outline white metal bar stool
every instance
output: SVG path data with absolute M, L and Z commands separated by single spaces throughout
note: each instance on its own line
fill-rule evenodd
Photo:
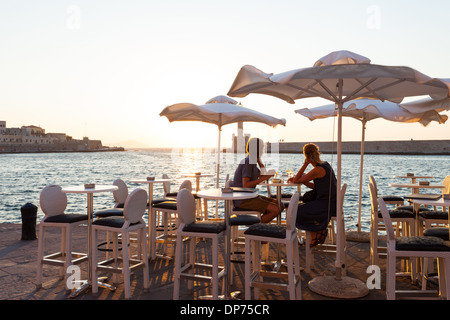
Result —
M 224 236 L 226 227 L 224 222 L 200 221 L 196 221 L 196 202 L 194 197 L 188 189 L 181 189 L 178 194 L 177 199 L 179 226 L 177 233 L 177 238 L 175 260 L 175 268 L 174 283 L 173 300 L 179 300 L 180 286 L 181 279 L 188 279 L 188 289 L 192 289 L 192 281 L 199 281 L 211 283 L 213 299 L 217 300 L 219 291 L 218 288 L 220 278 L 224 278 L 224 268 L 219 266 L 219 262 L 218 258 L 219 252 L 219 248 L 218 244 L 220 236 Z M 196 238 L 208 238 L 212 240 L 212 260 L 211 264 L 199 263 L 195 261 L 195 248 L 197 243 Z M 183 242 L 183 237 L 189 237 L 189 262 L 184 265 Z M 206 269 L 211 270 L 211 276 L 205 275 L 200 273 L 194 274 L 197 269 Z
M 265 224 L 261 223 L 252 225 L 244 232 L 245 238 L 245 300 L 251 300 L 251 289 L 254 288 L 256 298 L 259 297 L 259 288 L 270 288 L 289 291 L 290 300 L 301 299 L 301 281 L 299 261 L 299 254 L 297 238 L 297 230 L 295 225 L 298 206 L 299 194 L 295 193 L 291 198 L 286 217 L 286 226 L 282 226 L 274 224 Z M 286 245 L 287 267 L 287 272 L 265 272 L 261 271 L 261 243 L 262 241 Z M 287 278 L 287 283 L 274 282 L 264 281 L 263 278 L 271 278 Z
M 77 226 L 84 224 L 89 220 L 87 214 L 65 214 L 65 210 L 67 206 L 67 195 L 61 191 L 61 187 L 57 185 L 48 185 L 40 192 L 40 206 L 45 215 L 40 222 L 39 227 L 38 257 L 37 280 L 37 286 L 39 289 L 42 285 L 42 269 L 44 264 L 52 265 L 61 267 L 61 275 L 66 281 L 65 285 L 67 290 L 71 289 L 67 283 L 67 268 L 71 265 L 78 264 L 87 260 L 87 254 L 72 252 L 72 229 Z M 47 228 L 61 228 L 62 232 L 61 243 L 61 251 L 44 256 L 45 252 L 45 233 Z
M 125 299 L 129 299 L 131 294 L 130 289 L 130 274 L 134 269 L 143 268 L 143 279 L 144 289 L 148 289 L 149 275 L 146 234 L 146 224 L 142 217 L 146 209 L 147 203 L 147 192 L 139 188 L 132 191 L 125 201 L 123 213 L 123 217 L 99 219 L 93 222 L 92 227 L 92 251 L 93 255 L 92 262 L 92 294 L 98 293 L 98 272 L 103 271 L 110 272 L 115 274 L 115 281 L 117 284 L 117 274 L 122 273 L 124 281 L 124 289 Z M 113 243 L 113 257 L 100 262 L 98 260 L 97 235 L 100 230 L 112 233 L 114 238 Z M 130 257 L 128 250 L 128 237 L 131 232 L 137 233 L 139 246 L 138 249 L 138 254 L 135 259 Z M 122 238 L 122 257 L 119 257 L 117 241 L 119 233 Z M 108 266 L 113 263 L 116 266 Z

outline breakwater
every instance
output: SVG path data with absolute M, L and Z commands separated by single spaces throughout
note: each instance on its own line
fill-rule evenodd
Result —
M 410 155 L 450 155 L 450 140 L 405 140 L 403 141 L 366 141 L 364 145 L 364 154 L 387 154 Z M 302 153 L 302 148 L 307 142 L 280 142 L 276 143 L 267 143 L 267 152 L 292 153 Z M 361 151 L 361 141 L 344 141 L 342 144 L 342 154 L 359 154 Z M 337 147 L 337 142 L 319 142 L 309 141 L 318 145 L 321 152 L 327 154 L 336 153 Z

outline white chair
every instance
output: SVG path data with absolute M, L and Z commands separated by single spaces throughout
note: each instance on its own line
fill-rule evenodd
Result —
M 143 281 L 144 289 L 148 289 L 149 277 L 149 270 L 147 253 L 146 230 L 146 224 L 142 217 L 145 212 L 147 204 L 147 192 L 139 187 L 129 194 L 124 204 L 123 217 L 103 219 L 98 219 L 92 223 L 92 251 L 93 255 L 92 260 L 92 294 L 98 293 L 98 272 L 103 271 L 115 274 L 115 283 L 118 283 L 117 274 L 121 272 L 124 280 L 124 291 L 125 299 L 129 299 L 131 294 L 130 290 L 130 273 L 138 268 L 143 268 Z M 113 234 L 113 257 L 99 262 L 98 257 L 97 243 L 99 231 L 105 231 Z M 136 258 L 131 259 L 128 250 L 128 237 L 131 232 L 138 234 L 139 249 Z M 119 233 L 122 238 L 122 254 L 119 258 L 117 242 Z
M 388 204 L 395 205 L 396 207 L 405 205 L 404 204 L 404 198 L 400 196 L 392 195 L 383 195 L 379 196 L 382 197 L 386 204 Z M 375 180 L 374 176 L 369 176 L 369 182 L 373 184 L 376 191 L 377 190 L 378 190 L 377 184 Z
M 336 244 L 333 242 L 320 244 L 316 246 L 312 247 L 310 246 L 311 242 L 311 235 L 310 231 L 305 231 L 305 257 L 306 261 L 305 266 L 305 270 L 307 273 L 311 273 L 311 269 L 314 268 L 314 254 L 327 254 L 336 255 Z M 347 184 L 343 184 L 341 190 L 341 194 L 340 205 L 342 212 L 342 222 L 341 224 L 342 228 L 339 233 L 343 240 L 344 246 L 344 259 L 345 261 L 346 251 L 345 226 L 345 221 L 344 216 L 343 205 L 345 197 L 346 192 Z M 336 234 L 333 226 L 336 222 L 336 217 L 332 217 L 332 219 L 328 227 L 330 230 L 330 225 L 333 230 L 328 233 L 328 237 L 332 238 L 334 240 L 337 235 L 331 236 L 332 234 Z M 344 276 L 345 274 L 345 268 L 344 270 Z
M 103 218 L 115 216 L 123 216 L 123 210 L 124 204 L 129 192 L 126 183 L 121 179 L 117 179 L 113 181 L 113 185 L 117 186 L 119 188 L 113 192 L 115 203 L 113 207 L 99 210 L 94 213 L 94 217 L 99 218 Z
M 450 300 L 450 246 L 443 240 L 437 237 L 421 236 L 409 236 L 396 238 L 390 215 L 388 211 L 385 203 L 382 198 L 378 198 L 378 202 L 383 219 L 386 227 L 387 237 L 387 254 L 386 277 L 386 294 L 388 300 L 395 300 L 398 293 L 411 293 L 410 290 L 406 292 L 400 290 L 396 290 L 396 264 L 397 258 L 438 258 L 439 286 L 440 298 Z M 424 293 L 424 290 L 417 290 L 417 293 Z
M 67 206 L 67 195 L 61 191 L 61 187 L 57 185 L 48 185 L 40 192 L 40 206 L 44 214 L 44 216 L 40 222 L 39 227 L 38 257 L 37 278 L 37 286 L 39 289 L 42 285 L 42 269 L 44 264 L 53 265 L 61 267 L 61 275 L 66 281 L 66 291 L 71 289 L 67 283 L 67 268 L 71 265 L 78 264 L 87 260 L 87 254 L 72 252 L 72 228 L 86 223 L 89 217 L 85 214 L 65 214 L 65 210 Z M 45 246 L 46 241 L 45 234 L 47 228 L 61 228 L 62 231 L 60 252 L 44 255 L 46 251 Z
M 282 226 L 273 224 L 265 224 L 261 223 L 252 225 L 244 232 L 245 238 L 245 300 L 251 300 L 251 289 L 254 288 L 254 297 L 258 298 L 260 288 L 268 288 L 288 291 L 291 300 L 302 299 L 301 292 L 301 282 L 297 236 L 297 230 L 295 226 L 298 205 L 299 194 L 295 193 L 291 198 L 286 217 L 286 225 Z M 265 272 L 261 271 L 261 242 L 270 242 L 278 244 L 283 244 L 286 246 L 287 268 L 287 272 Z M 287 278 L 287 284 L 279 281 L 273 282 L 265 281 L 265 279 L 271 277 L 279 279 L 282 278 Z
M 180 290 L 180 282 L 182 278 L 188 280 L 188 289 L 192 289 L 192 281 L 198 281 L 207 282 L 212 285 L 212 293 L 213 299 L 217 300 L 219 291 L 219 279 L 223 277 L 224 273 L 224 268 L 219 266 L 219 237 L 224 236 L 226 227 L 224 222 L 200 221 L 196 221 L 196 201 L 190 190 L 186 189 L 179 190 L 177 198 L 179 225 L 177 232 L 177 238 L 175 258 L 175 265 L 174 284 L 173 299 L 178 301 Z M 197 242 L 197 238 L 208 238 L 212 240 L 211 253 L 212 251 L 212 259 L 211 264 L 197 263 L 195 249 Z M 184 237 L 190 238 L 189 244 L 188 263 L 184 264 L 184 255 L 183 251 L 184 247 L 182 242 Z M 211 270 L 211 276 L 207 276 L 202 273 L 195 274 L 197 269 L 206 269 Z
M 435 227 L 444 227 L 448 226 L 448 211 L 446 207 L 442 207 L 440 211 L 438 208 L 434 207 L 433 210 L 419 210 L 419 234 L 423 234 L 424 229 L 426 230 Z M 450 175 L 445 177 L 443 181 L 442 185 L 445 186 L 442 190 L 442 195 L 450 193 Z
M 177 216 L 178 214 L 178 209 L 176 199 L 168 199 L 154 203 L 153 202 L 150 210 L 151 216 L 149 217 L 150 231 L 149 238 L 150 236 L 150 255 L 152 260 L 156 259 L 156 243 L 163 243 L 165 252 L 168 244 L 175 242 L 173 240 L 175 237 L 174 231 L 178 228 L 177 224 L 178 220 Z M 186 189 L 190 190 L 192 193 L 192 184 L 190 180 L 186 180 L 181 183 L 179 190 Z M 163 232 L 158 236 L 157 232 Z
M 373 183 L 369 182 L 369 189 L 371 200 L 371 211 L 370 234 L 370 265 L 378 265 L 378 261 L 379 257 L 386 257 L 386 247 L 379 245 L 379 231 L 385 229 L 384 222 L 378 207 L 377 194 L 377 189 Z M 410 236 L 415 235 L 415 216 L 412 211 L 401 209 L 388 210 L 391 220 L 396 224 L 396 229 L 397 235 Z

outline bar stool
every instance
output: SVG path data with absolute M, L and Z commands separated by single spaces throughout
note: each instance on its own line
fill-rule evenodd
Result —
M 259 288 L 269 288 L 288 291 L 291 300 L 297 299 L 301 299 L 301 282 L 297 236 L 297 230 L 295 226 L 298 206 L 299 194 L 295 193 L 291 198 L 286 217 L 286 225 L 282 226 L 273 224 L 265 224 L 261 223 L 252 225 L 244 232 L 245 238 L 245 300 L 251 300 L 251 288 L 255 288 L 255 297 L 259 297 Z M 261 272 L 261 242 L 263 241 L 286 245 L 287 267 L 287 272 Z M 269 277 L 278 278 L 287 278 L 287 283 L 263 281 Z
M 211 283 L 213 299 L 218 300 L 218 289 L 219 279 L 223 277 L 224 273 L 224 268 L 219 266 L 219 262 L 218 258 L 219 252 L 219 237 L 224 236 L 226 226 L 224 222 L 201 221 L 196 221 L 196 202 L 194 197 L 188 189 L 181 189 L 178 194 L 177 199 L 179 226 L 177 233 L 175 260 L 175 269 L 173 299 L 179 300 L 180 282 L 182 278 L 188 280 L 188 289 L 192 289 L 192 281 L 201 281 Z M 196 238 L 208 238 L 212 240 L 212 260 L 211 264 L 207 264 L 197 263 L 195 259 Z M 183 249 L 183 237 L 189 237 L 189 262 L 183 265 L 184 258 Z M 207 276 L 199 273 L 193 273 L 197 269 L 206 269 L 211 270 L 211 276 Z
M 147 192 L 139 188 L 131 192 L 124 203 L 123 217 L 99 219 L 92 223 L 92 251 L 93 255 L 92 260 L 92 294 L 98 293 L 98 271 L 110 272 L 115 274 L 115 283 L 118 283 L 117 274 L 122 273 L 124 281 L 124 289 L 125 299 L 130 299 L 130 274 L 132 270 L 139 268 L 144 268 L 143 277 L 144 289 L 148 289 L 149 275 L 146 234 L 146 224 L 142 217 L 146 209 L 147 203 Z M 100 230 L 112 233 L 113 237 L 113 257 L 100 262 L 98 260 L 97 236 Z M 130 257 L 128 245 L 128 237 L 131 232 L 137 233 L 139 246 L 136 259 Z M 122 238 L 122 258 L 118 254 L 118 246 L 117 242 L 119 233 Z M 108 266 L 111 264 L 115 264 L 115 266 Z
M 39 227 L 38 257 L 37 278 L 37 288 L 42 287 L 42 272 L 43 264 L 53 265 L 61 267 L 61 276 L 66 280 L 65 283 L 66 290 L 71 290 L 67 282 L 68 275 L 66 271 L 69 266 L 78 264 L 87 260 L 87 254 L 72 252 L 72 228 L 86 223 L 88 219 L 87 214 L 65 214 L 65 210 L 67 206 L 67 195 L 61 191 L 61 187 L 57 185 L 48 185 L 40 192 L 40 206 L 45 215 L 40 222 Z M 61 228 L 62 232 L 61 243 L 61 251 L 44 256 L 45 250 L 45 233 L 48 228 Z

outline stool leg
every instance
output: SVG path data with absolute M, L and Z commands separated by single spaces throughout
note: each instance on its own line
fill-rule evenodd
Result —
M 130 272 L 129 263 L 128 242 L 128 233 L 123 231 L 122 236 L 122 259 L 123 263 L 122 268 L 122 272 L 124 283 L 124 287 L 125 299 L 129 299 L 131 294 L 130 291 Z
M 295 236 L 292 244 L 293 248 L 294 266 L 295 275 L 298 279 L 297 287 L 296 292 L 296 297 L 297 301 L 302 299 L 301 286 L 300 264 L 299 259 L 299 252 L 297 240 L 297 236 L 296 238 Z
M 287 263 L 288 281 L 289 294 L 290 300 L 295 300 L 295 275 L 294 270 L 295 272 L 293 257 L 293 249 L 292 244 L 290 241 L 286 246 Z
M 140 231 L 140 251 L 139 253 L 144 263 L 144 268 L 143 272 L 144 272 L 143 276 L 144 286 L 144 291 L 147 291 L 149 287 L 149 266 L 147 250 L 146 239 L 146 229 L 145 224 L 144 226 Z
M 196 241 L 196 237 L 191 237 L 189 247 L 189 263 L 191 266 L 189 273 L 192 274 L 194 273 L 195 257 L 195 251 Z M 192 291 L 193 287 L 194 284 L 192 280 L 188 281 L 188 289 Z
M 175 252 L 175 266 L 174 279 L 174 283 L 173 300 L 178 300 L 179 298 L 180 278 L 180 272 L 182 264 L 182 255 L 183 249 L 182 236 L 178 233 L 177 238 Z
M 98 231 L 96 228 L 92 228 L 91 232 L 92 242 L 91 246 L 92 258 L 91 264 L 92 280 L 92 294 L 95 295 L 98 293 L 98 273 L 97 269 L 98 257 L 97 239 Z
M 69 226 L 63 228 L 65 231 L 65 250 L 64 248 L 65 254 L 65 261 L 63 271 L 64 269 L 64 277 L 66 288 L 66 290 L 70 290 L 70 289 L 67 284 L 67 281 L 68 275 L 66 271 L 68 267 L 72 264 L 72 255 L 71 230 L 72 232 L 70 224 Z
M 45 227 L 41 224 L 40 223 L 39 230 L 38 251 L 37 275 L 37 288 L 41 288 L 42 286 L 42 274 L 43 264 L 42 262 L 44 254 L 45 234 Z
M 251 250 L 251 240 L 247 238 L 245 240 L 245 300 L 251 300 L 251 288 L 250 284 L 251 272 L 251 257 L 252 259 Z
M 212 240 L 213 244 L 212 261 L 212 291 L 213 298 L 214 300 L 218 300 L 218 249 L 218 238 L 213 236 Z

